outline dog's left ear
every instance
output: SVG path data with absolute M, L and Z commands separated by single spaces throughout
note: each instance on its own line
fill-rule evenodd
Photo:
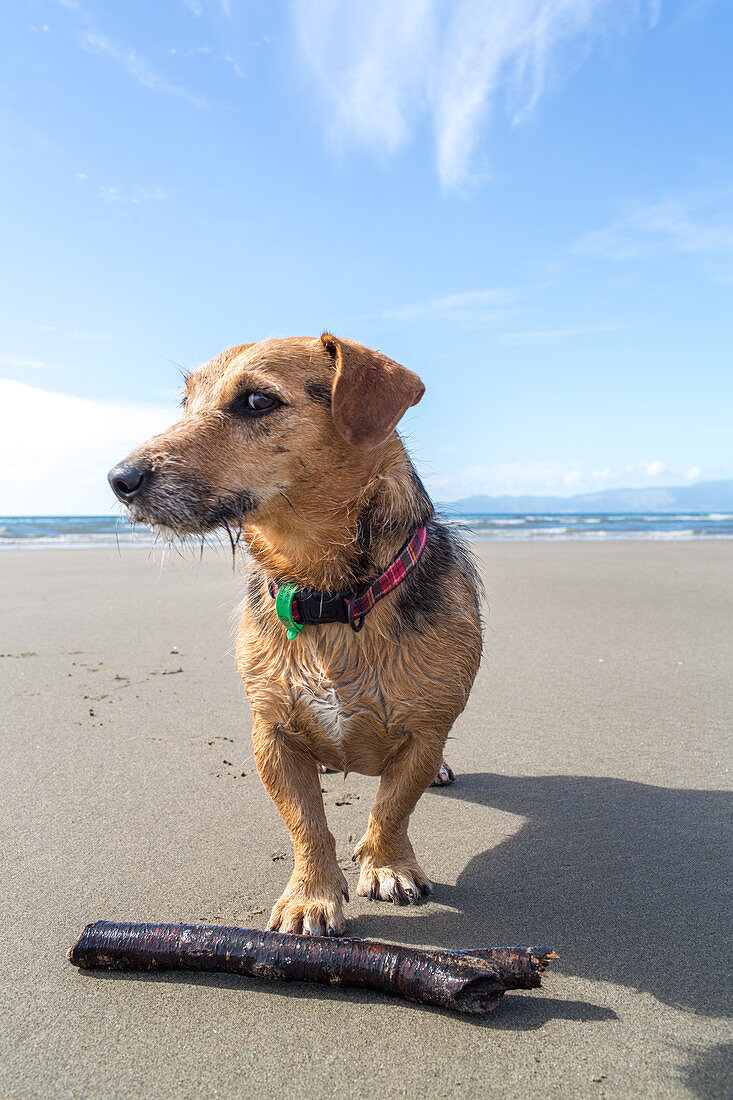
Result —
M 325 332 L 321 337 L 322 343 L 334 361 L 337 373 L 332 386 L 332 416 L 339 434 L 354 446 L 366 450 L 372 449 L 387 439 L 407 409 L 419 402 L 424 392 L 424 385 L 416 374 L 378 352 L 351 341 L 337 338 Z

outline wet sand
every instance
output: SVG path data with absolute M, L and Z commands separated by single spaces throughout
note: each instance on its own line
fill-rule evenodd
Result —
M 356 898 L 351 851 L 364 830 L 376 782 L 361 776 L 324 775 L 324 800 L 353 898 L 347 910 L 351 935 L 457 947 L 549 942 L 561 955 L 540 991 L 507 995 L 495 1014 L 479 1020 L 362 993 L 205 975 L 119 975 L 78 973 L 64 956 L 85 923 L 97 919 L 213 922 L 263 927 L 293 862 L 287 833 L 255 774 L 249 737 L 252 721 L 233 662 L 231 617 L 240 584 L 226 555 L 162 562 L 144 550 L 6 551 L 0 558 L 0 681 L 2 685 L 2 904 L 0 1094 L 9 1097 L 467 1096 L 534 1097 L 720 1097 L 731 1095 L 730 884 L 730 749 L 733 724 L 733 541 L 685 543 L 487 543 L 477 546 L 487 587 L 486 659 L 446 756 L 459 777 L 454 787 L 426 792 L 414 814 L 410 836 L 437 889 L 429 903 L 408 910 Z

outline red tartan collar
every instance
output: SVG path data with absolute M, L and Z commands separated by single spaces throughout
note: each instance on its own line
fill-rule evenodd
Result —
M 294 585 L 279 585 L 274 581 L 269 582 L 269 592 L 276 602 L 276 612 L 280 620 L 288 629 L 288 636 L 292 641 L 305 625 L 315 625 L 334 622 L 348 623 L 355 632 L 361 630 L 366 615 L 379 600 L 394 590 L 417 564 L 425 548 L 427 537 L 427 528 L 423 526 L 416 531 L 387 569 L 372 582 L 353 591 L 343 591 L 331 593 L 299 588 Z

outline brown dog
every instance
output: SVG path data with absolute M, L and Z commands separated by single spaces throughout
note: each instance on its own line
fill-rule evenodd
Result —
M 313 935 L 340 934 L 344 928 L 342 898 L 349 896 L 325 817 L 318 766 L 382 777 L 367 829 L 354 854 L 360 865 L 359 894 L 404 905 L 432 892 L 431 883 L 418 863 L 407 834 L 408 820 L 421 794 L 436 779 L 449 729 L 464 707 L 480 661 L 481 637 L 477 580 L 471 556 L 452 530 L 439 520 L 394 428 L 408 407 L 419 401 L 425 389 L 416 374 L 366 347 L 325 334 L 320 338 L 273 339 L 228 349 L 187 379 L 183 417 L 170 430 L 146 442 L 110 472 L 110 483 L 131 518 L 180 537 L 225 527 L 244 539 L 254 560 L 237 641 L 237 660 L 254 716 L 253 742 L 259 775 L 292 834 L 295 858 L 293 874 L 270 919 L 270 928 Z M 408 554 L 409 573 L 365 615 L 356 617 L 354 598 L 390 566 L 413 536 L 424 539 L 424 551 Z M 338 621 L 311 621 L 307 607 L 317 619 L 329 608 Z M 302 605 L 306 625 L 300 631 L 294 613 Z

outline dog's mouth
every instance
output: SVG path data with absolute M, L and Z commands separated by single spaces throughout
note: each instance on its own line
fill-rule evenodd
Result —
M 233 530 L 238 535 L 247 517 L 257 508 L 258 500 L 251 492 L 224 490 L 210 486 L 196 478 L 171 469 L 155 470 L 151 465 L 122 463 L 110 470 L 108 479 L 130 522 L 147 526 L 166 541 L 183 540 L 190 537 L 202 536 L 219 531 L 226 531 L 231 539 Z
M 249 495 L 241 494 L 234 498 L 206 503 L 194 500 L 187 506 L 178 501 L 133 505 L 124 505 L 131 521 L 143 524 L 167 539 L 204 535 L 220 531 L 240 531 L 246 517 L 256 508 L 256 503 Z

